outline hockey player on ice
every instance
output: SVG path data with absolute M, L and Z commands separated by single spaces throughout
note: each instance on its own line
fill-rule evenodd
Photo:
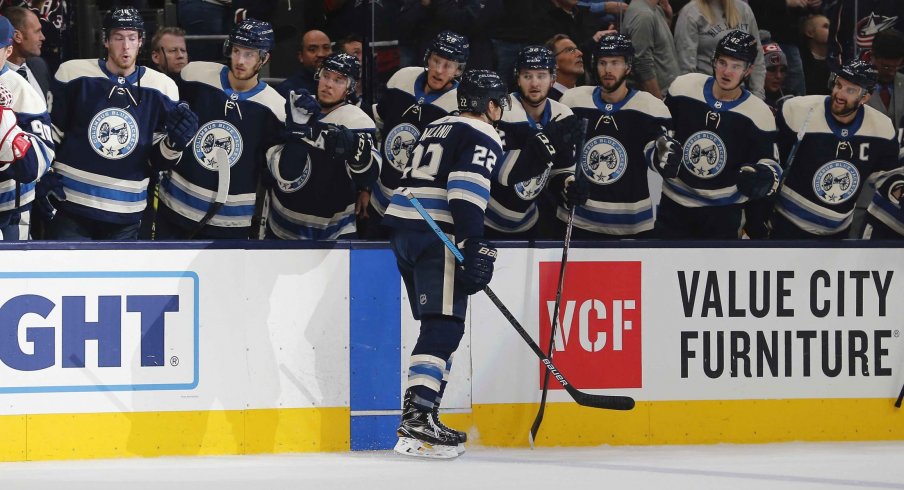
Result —
M 548 187 L 562 193 L 566 178 L 574 172 L 573 154 L 577 124 L 571 110 L 564 105 L 546 97 L 555 80 L 556 64 L 553 53 L 543 46 L 527 46 L 520 51 L 516 60 L 514 77 L 519 90 L 511 95 L 513 107 L 504 113 L 497 127 L 502 140 L 505 159 L 496 166 L 499 173 L 499 185 L 492 186 L 485 221 L 487 237 L 509 239 L 555 238 L 540 236 L 538 223 L 541 219 L 540 202 Z M 553 206 L 547 205 L 550 213 Z
M 712 59 L 714 76 L 692 73 L 679 76 L 670 87 L 665 103 L 672 115 L 676 140 L 682 144 L 682 164 L 676 177 L 664 178 L 660 205 L 654 230 L 658 237 L 668 239 L 738 239 L 741 231 L 744 202 L 771 196 L 777 189 L 781 174 L 775 142 L 776 134 L 774 117 L 766 104 L 742 87 L 742 83 L 750 75 L 753 62 L 759 54 L 757 39 L 744 31 L 731 31 L 719 41 Z
M 680 165 L 680 144 L 666 135 L 671 126 L 671 115 L 661 100 L 647 92 L 629 89 L 624 81 L 630 73 L 635 50 L 628 36 L 617 34 L 601 37 L 593 52 L 593 65 L 601 85 L 580 87 L 567 91 L 560 101 L 572 108 L 576 117 L 588 119 L 587 139 L 578 159 L 581 174 L 578 181 L 588 188 L 589 196 L 585 203 L 579 203 L 575 212 L 573 236 L 579 239 L 645 238 L 650 235 L 654 226 L 654 221 L 647 174 L 647 164 L 666 178 L 675 176 Z M 565 223 L 569 215 L 566 205 L 570 204 L 567 199 L 557 212 L 560 222 Z
M 499 121 L 509 102 L 506 88 L 497 74 L 482 70 L 470 70 L 463 75 L 458 91 L 458 106 L 462 115 L 440 118 L 424 128 L 384 217 L 384 224 L 392 228 L 391 245 L 407 291 L 414 318 L 421 322 L 419 337 L 411 353 L 408 382 L 395 450 L 404 455 L 435 458 L 454 458 L 464 451 L 465 433 L 449 429 L 439 421 L 438 412 L 454 354 L 464 333 L 468 296 L 482 290 L 491 280 L 497 250 L 483 237 L 484 217 L 495 167 L 502 159 L 502 143 L 492 124 Z M 462 251 L 464 259 L 461 267 L 402 192 L 405 187 L 419 199 L 429 214 Z
M 243 21 L 234 27 L 224 45 L 224 57 L 229 60 L 229 66 L 210 62 L 191 62 L 182 70 L 180 88 L 183 96 L 197 112 L 201 122 L 190 147 L 175 168 L 164 176 L 159 189 L 160 200 L 156 228 L 157 239 L 182 239 L 190 237 L 211 239 L 224 238 L 240 239 L 255 235 L 258 230 L 252 230 L 252 218 L 255 214 L 258 186 L 266 171 L 265 155 L 268 149 L 281 142 L 285 116 L 285 101 L 275 90 L 259 79 L 260 70 L 269 60 L 274 41 L 273 27 L 268 23 L 252 19 Z M 218 188 L 218 168 L 222 163 L 230 166 L 226 201 L 206 223 L 202 222 L 213 204 Z M 225 150 L 228 162 L 217 162 L 214 158 L 216 147 Z
M 145 207 L 150 173 L 174 166 L 197 130 L 197 117 L 185 103 L 178 103 L 178 89 L 172 79 L 152 69 L 135 64 L 144 38 L 144 22 L 138 10 L 131 7 L 110 10 L 103 19 L 104 46 L 107 50 L 107 59 L 84 59 L 67 61 L 60 66 L 52 83 L 52 101 L 51 115 L 57 150 L 53 170 L 60 175 L 65 201 L 52 201 L 59 210 L 49 226 L 48 238 L 60 240 L 136 240 L 141 218 Z
M 834 71 L 831 95 L 798 97 L 785 102 L 778 120 L 780 149 L 785 156 L 796 143 L 798 130 L 806 123 L 805 132 L 777 199 L 772 219 L 773 237 L 781 239 L 816 238 L 846 238 L 851 224 L 854 206 L 861 191 L 888 172 L 899 168 L 896 134 L 890 119 L 866 104 L 877 81 L 877 72 L 871 64 L 860 60 L 854 60 Z M 883 180 L 879 187 L 890 200 L 898 193 L 894 184 L 899 176 Z
M 355 209 L 358 188 L 372 186 L 379 174 L 380 154 L 374 145 L 375 124 L 359 107 L 350 103 L 355 93 L 355 84 L 360 75 L 361 67 L 357 57 L 341 53 L 328 56 L 321 64 L 317 73 L 318 87 L 316 96 L 302 89 L 290 92 L 286 107 L 288 136 L 285 146 L 277 146 L 268 153 L 268 167 L 277 184 L 271 188 L 270 217 L 267 222 L 269 236 L 284 239 L 340 239 L 357 237 Z
M 444 31 L 436 36 L 424 54 L 424 67 L 403 67 L 390 78 L 385 93 L 374 109 L 374 115 L 381 132 L 383 157 L 383 163 L 377 187 L 372 192 L 368 213 L 367 238 L 387 238 L 388 230 L 380 228 L 380 221 L 414 149 L 415 144 L 426 125 L 456 110 L 456 79 L 463 73 L 469 54 L 469 43 L 466 37 L 450 31 Z

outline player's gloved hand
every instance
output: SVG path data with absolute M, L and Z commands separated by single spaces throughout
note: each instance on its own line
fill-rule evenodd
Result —
M 315 123 L 317 120 L 317 116 L 321 111 L 321 107 L 314 94 L 311 93 L 304 89 L 298 89 L 289 93 L 286 103 L 286 126 L 290 133 L 296 136 L 312 140 L 318 139 L 315 133 Z
M 165 124 L 167 132 L 167 146 L 176 151 L 182 151 L 188 146 L 198 130 L 199 122 L 197 115 L 192 111 L 187 103 L 183 102 L 179 102 L 176 106 L 167 113 Z
M 28 136 L 18 126 L 18 122 L 14 111 L 4 107 L 0 107 L 0 136 L 2 136 L 2 140 L 0 140 L 0 164 L 9 164 L 24 157 L 27 152 L 30 148 L 32 143 Z
M 589 190 L 588 186 L 585 182 L 576 180 L 574 175 L 569 175 L 564 181 L 564 185 L 562 191 L 562 199 L 567 209 L 585 204 L 589 197 Z
M 56 212 L 56 208 L 51 199 L 51 195 L 55 201 L 65 201 L 66 198 L 61 175 L 51 169 L 46 173 L 36 182 L 35 191 L 35 198 L 32 210 L 45 221 L 52 220 Z
M 886 195 L 885 197 L 893 204 L 899 208 L 902 208 L 902 200 L 904 200 L 904 178 L 898 177 L 893 180 L 890 179 L 883 183 L 881 187 L 887 189 Z
M 461 269 L 456 277 L 463 290 L 469 295 L 474 294 L 484 289 L 489 283 L 492 278 L 497 251 L 491 242 L 480 238 L 471 238 L 458 245 L 464 257 Z
M 662 134 L 656 141 L 652 156 L 653 164 L 659 174 L 664 178 L 672 178 L 676 177 L 680 169 L 682 156 L 681 153 L 682 147 L 680 142 L 666 134 Z
M 757 199 L 770 196 L 774 194 L 778 187 L 779 181 L 779 176 L 774 166 L 760 163 L 755 163 L 742 166 L 739 171 L 737 186 L 740 192 L 752 199 Z
M 349 167 L 352 172 L 360 172 L 365 170 L 371 161 L 372 140 L 368 134 L 354 131 L 340 126 L 338 129 L 332 129 L 324 134 L 324 151 L 336 160 L 344 161 Z
M 537 157 L 537 161 L 544 162 L 548 168 L 551 164 L 556 154 L 556 150 L 547 135 L 539 131 L 527 139 L 526 149 Z
M 580 136 L 579 131 L 579 121 L 575 116 L 571 115 L 563 118 L 550 120 L 543 129 L 543 133 L 546 134 L 552 144 L 560 151 L 565 151 L 570 152 Z

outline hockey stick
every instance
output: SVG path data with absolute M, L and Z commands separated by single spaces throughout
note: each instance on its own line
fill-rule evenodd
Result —
M 571 206 L 566 228 L 559 274 L 559 281 L 555 299 L 548 352 L 547 357 L 552 359 L 554 351 L 554 344 L 558 323 L 558 319 L 567 261 L 573 227 L 576 206 Z M 544 377 L 539 408 L 529 433 L 529 446 L 534 449 L 534 442 L 544 415 L 550 375 L 550 371 L 546 370 Z M 582 118 L 579 122 L 580 145 L 575 149 L 574 161 L 575 165 L 575 181 L 573 185 L 577 185 L 577 180 L 584 173 L 580 170 L 579 161 L 586 139 L 586 134 L 588 122 L 586 118 Z
M 895 405 L 896 408 L 901 408 L 902 402 L 903 399 L 904 401 L 904 387 L 903 385 L 901 391 L 899 394 L 896 400 Z
M 573 387 L 557 369 L 550 360 L 491 289 L 487 285 L 483 290 L 494 304 L 557 380 L 561 383 L 563 387 L 579 405 L 596 408 L 616 410 L 629 410 L 633 408 L 635 403 L 633 398 L 625 396 L 596 395 L 583 392 Z M 442 240 L 444 244 L 453 254 L 458 262 L 462 262 L 464 257 L 458 249 L 439 227 L 433 219 L 408 189 L 400 189 L 401 193 L 410 201 L 420 215 L 427 223 L 435 234 Z
M 224 205 L 229 193 L 230 179 L 231 168 L 230 168 L 228 155 L 224 148 L 216 147 L 213 151 L 212 161 L 216 164 L 218 175 L 218 184 L 214 202 L 210 204 L 207 213 L 190 233 L 186 239 L 193 239 L 210 221 Z
M 796 136 L 796 141 L 789 153 L 787 163 L 785 167 L 779 188 L 776 192 L 776 196 L 784 183 L 787 179 L 797 152 L 799 148 L 815 109 L 811 107 L 808 112 Z

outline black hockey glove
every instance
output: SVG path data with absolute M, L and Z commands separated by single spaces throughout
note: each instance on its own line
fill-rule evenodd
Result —
M 574 175 L 569 175 L 564 181 L 564 186 L 562 190 L 562 198 L 566 208 L 571 209 L 572 207 L 584 205 L 589 197 L 589 189 L 587 183 L 583 181 L 577 181 Z
M 65 201 L 66 199 L 62 181 L 62 176 L 57 172 L 50 170 L 41 177 L 37 182 L 35 188 L 35 198 L 33 208 L 33 212 L 43 219 L 43 221 L 48 222 L 53 219 L 56 213 L 56 207 L 53 203 L 56 201 Z
M 334 159 L 344 161 L 352 172 L 360 173 L 366 169 L 371 161 L 371 152 L 373 144 L 369 136 L 340 126 L 339 130 L 331 130 L 325 133 L 324 138 L 324 150 L 328 155 L 332 155 Z
M 311 123 L 311 118 L 317 119 L 317 114 L 320 114 L 320 104 L 315 96 L 303 88 L 289 92 L 289 97 L 286 101 L 286 125 L 290 131 L 294 131 Z
M 176 106 L 167 113 L 165 124 L 167 132 L 167 146 L 172 149 L 178 151 L 184 150 L 191 142 L 198 130 L 199 122 L 197 115 L 192 111 L 187 103 L 183 102 L 179 102 Z
M 578 138 L 582 136 L 579 134 L 579 121 L 575 116 L 571 115 L 563 118 L 550 120 L 543 129 L 543 133 L 547 135 L 552 144 L 560 151 L 569 151 L 578 142 Z
M 556 149 L 549 139 L 549 137 L 542 132 L 538 131 L 528 139 L 526 146 L 527 151 L 536 156 L 538 161 L 546 164 L 543 169 L 547 168 L 552 165 L 552 162 L 556 155 Z
M 737 186 L 740 192 L 752 199 L 758 199 L 770 196 L 774 194 L 778 187 L 779 181 L 779 176 L 774 166 L 760 163 L 756 163 L 742 166 L 739 171 Z
M 469 296 L 484 289 L 489 283 L 492 277 L 497 254 L 497 250 L 489 241 L 478 238 L 471 238 L 459 245 L 464 257 L 461 270 L 456 276 L 461 287 Z
M 682 148 L 681 143 L 667 134 L 663 134 L 655 141 L 655 145 L 652 156 L 652 161 L 653 165 L 659 174 L 664 178 L 672 178 L 676 177 L 680 169 L 682 157 Z

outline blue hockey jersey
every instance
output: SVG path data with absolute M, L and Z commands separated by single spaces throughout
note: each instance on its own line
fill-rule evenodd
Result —
M 867 181 L 874 181 L 888 171 L 898 168 L 898 149 L 894 128 L 890 119 L 869 106 L 862 106 L 853 121 L 847 125 L 840 125 L 831 114 L 831 97 L 818 95 L 792 98 L 784 104 L 778 120 L 781 153 L 786 156 L 796 141 L 796 135 L 812 109 L 812 114 L 794 160 L 787 173 L 776 204 L 776 210 L 802 230 L 817 235 L 832 235 L 850 227 L 857 198 Z
M 395 73 L 388 82 L 386 90 L 376 107 L 376 117 L 381 127 L 383 162 L 377 187 L 371 195 L 371 204 L 378 213 L 383 214 L 399 182 L 421 132 L 428 124 L 457 110 L 457 81 L 448 91 L 424 93 L 426 82 L 426 71 L 421 67 L 406 67 Z
M 51 166 L 55 153 L 55 145 L 52 139 L 52 128 L 44 97 L 37 93 L 25 79 L 5 66 L 0 69 L 0 105 L 11 108 L 16 114 L 18 126 L 27 133 L 32 146 L 24 157 L 0 172 L 0 226 L 6 225 L 15 213 L 30 208 L 30 204 L 34 199 L 35 180 L 41 177 Z M 18 210 L 16 191 L 17 184 L 19 189 Z
M 191 62 L 182 70 L 180 86 L 183 95 L 199 118 L 199 130 L 176 167 L 163 176 L 158 196 L 162 205 L 159 211 L 179 227 L 189 232 L 201 221 L 214 201 L 218 185 L 218 171 L 212 157 L 213 150 L 218 147 L 226 150 L 230 167 L 230 181 L 226 202 L 210 220 L 205 229 L 205 234 L 225 238 L 247 238 L 255 208 L 256 191 L 259 181 L 266 171 L 266 151 L 282 141 L 285 117 L 285 100 L 262 80 L 251 90 L 239 92 L 232 89 L 228 80 L 228 67 L 218 63 L 204 62 Z
M 770 165 L 779 173 L 775 120 L 770 108 L 760 99 L 744 89 L 739 99 L 731 101 L 718 101 L 713 94 L 714 79 L 710 76 L 694 73 L 678 76 L 670 87 L 665 102 L 672 116 L 676 139 L 683 144 L 683 164 L 677 177 L 663 181 L 663 194 L 684 207 L 722 206 L 747 202 L 748 198 L 739 191 L 736 184 L 740 168 L 745 165 L 760 163 Z
M 400 183 L 400 188 L 408 188 L 424 207 L 445 233 L 453 234 L 457 242 L 483 235 L 484 214 L 490 196 L 491 180 L 499 177 L 494 171 L 496 164 L 502 160 L 502 144 L 499 136 L 492 126 L 476 119 L 458 116 L 447 116 L 428 125 L 418 141 Z M 383 224 L 390 227 L 429 231 L 429 227 L 404 195 L 397 189 L 384 216 Z
M 152 169 L 164 169 L 173 165 L 182 153 L 166 148 L 164 126 L 167 112 L 178 102 L 178 90 L 172 79 L 154 70 L 141 66 L 128 77 L 114 75 L 107 70 L 104 59 L 80 59 L 62 63 L 52 83 L 52 101 L 51 114 L 57 151 L 53 167 L 61 176 L 66 198 L 59 206 L 68 212 L 96 220 L 120 224 L 136 223 L 140 220 L 147 201 L 147 187 Z
M 662 101 L 648 93 L 631 90 L 621 102 L 614 104 L 605 103 L 600 96 L 601 87 L 576 87 L 565 93 L 560 101 L 572 108 L 576 116 L 588 120 L 587 139 L 579 158 L 582 173 L 579 177 L 589 183 L 590 195 L 586 203 L 575 209 L 574 226 L 592 232 L 613 235 L 633 235 L 654 229 L 654 219 L 650 195 L 647 170 L 656 139 L 672 127 L 671 115 Z M 558 218 L 567 222 L 569 211 L 560 206 L 557 211 Z
M 516 166 L 527 164 L 524 160 L 536 156 L 527 154 L 524 149 L 530 139 L 552 119 L 562 119 L 573 115 L 571 109 L 553 100 L 547 99 L 543 114 L 538 124 L 525 110 L 520 102 L 520 93 L 514 93 L 511 98 L 515 101 L 512 109 L 504 111 L 502 119 L 496 126 L 503 143 L 504 159 L 498 166 L 499 184 L 492 186 L 490 199 L 486 210 L 485 225 L 490 228 L 505 233 L 520 233 L 529 230 L 535 226 L 539 218 L 537 199 L 545 188 L 553 181 L 560 181 L 566 176 L 573 173 L 574 167 L 572 153 L 558 148 L 554 165 L 541 174 L 526 181 L 514 182 L 509 177 Z
M 267 224 L 274 235 L 283 239 L 296 239 L 319 240 L 345 238 L 354 238 L 356 233 L 355 206 L 358 186 L 371 185 L 379 174 L 380 152 L 373 143 L 375 128 L 374 122 L 357 106 L 345 104 L 318 118 L 316 126 L 322 127 L 315 138 L 298 141 L 292 138 L 284 145 L 276 146 L 268 152 L 269 169 L 276 182 L 270 193 L 270 212 Z M 324 150 L 324 132 L 328 126 L 341 126 L 364 134 L 371 142 L 372 154 L 369 166 L 353 174 L 344 161 L 336 160 Z

